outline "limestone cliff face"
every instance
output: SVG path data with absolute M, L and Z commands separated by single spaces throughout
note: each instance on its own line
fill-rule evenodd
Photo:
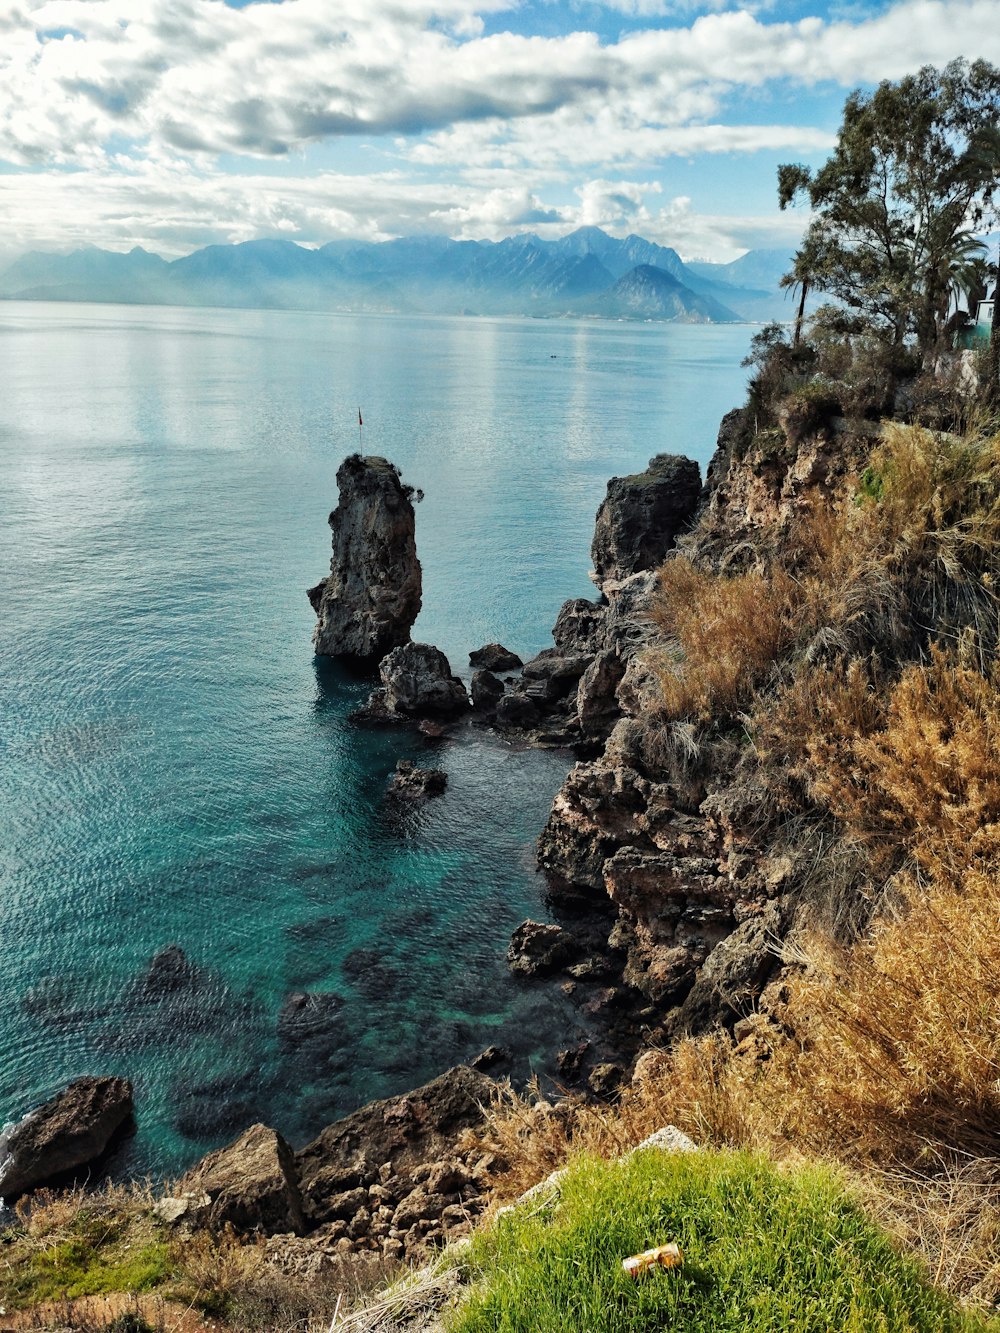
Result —
M 313 641 L 317 654 L 341 657 L 374 666 L 392 649 L 410 640 L 410 630 L 421 608 L 421 570 L 416 551 L 412 489 L 403 485 L 397 468 L 381 457 L 355 455 L 345 459 L 338 470 L 339 503 L 330 516 L 333 551 L 329 576 L 308 592 L 318 619 Z

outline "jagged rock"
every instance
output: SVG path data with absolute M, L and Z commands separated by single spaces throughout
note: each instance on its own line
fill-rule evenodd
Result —
M 470 665 L 474 668 L 478 668 L 493 672 L 508 672 L 520 669 L 523 664 L 520 657 L 499 643 L 492 643 L 469 653 Z
M 617 699 L 617 689 L 625 674 L 625 663 L 615 650 L 600 652 L 585 670 L 578 685 L 576 709 L 581 732 L 586 736 L 599 737 L 608 735 L 620 715 Z
M 132 1085 L 128 1080 L 116 1077 L 84 1077 L 73 1081 L 65 1089 L 21 1120 L 0 1142 L 0 1196 L 9 1201 L 93 1162 L 106 1150 L 114 1135 L 133 1115 Z
M 570 1081 L 576 1081 L 580 1078 L 584 1058 L 590 1048 L 591 1042 L 585 1038 L 573 1047 L 561 1050 L 557 1053 L 556 1064 L 561 1076 Z
M 778 965 L 775 943 L 782 935 L 782 909 L 779 902 L 771 902 L 760 913 L 742 922 L 717 945 L 709 955 L 694 986 L 674 1018 L 674 1030 L 698 1035 L 721 1022 L 729 1026 L 749 1013 Z
M 207 1156 L 182 1179 L 182 1194 L 207 1197 L 208 1205 L 186 1209 L 186 1215 L 201 1224 L 218 1230 L 228 1224 L 240 1232 L 259 1231 L 269 1235 L 289 1231 L 301 1234 L 305 1226 L 294 1155 L 281 1135 L 263 1124 L 255 1124 L 244 1132 L 234 1143 Z
M 603 588 L 606 580 L 617 580 L 659 565 L 680 534 L 688 528 L 700 502 L 702 487 L 699 469 L 694 461 L 678 455 L 660 454 L 651 459 L 645 472 L 622 478 L 613 478 L 608 484 L 607 494 L 598 511 L 591 553 L 596 581 Z
M 431 644 L 407 643 L 393 649 L 382 661 L 379 669 L 383 687 L 385 708 L 390 715 L 418 716 L 425 713 L 443 717 L 453 717 L 465 712 L 469 706 L 468 696 L 461 680 L 453 676 L 446 655 Z
M 512 1052 L 510 1048 L 493 1044 L 487 1047 L 477 1056 L 469 1062 L 470 1068 L 482 1072 L 508 1062 L 512 1059 Z
M 426 769 L 415 766 L 411 761 L 402 759 L 397 762 L 396 769 L 387 786 L 387 795 L 395 800 L 419 801 L 443 794 L 447 787 L 448 777 L 445 771 L 438 769 Z
M 421 607 L 421 568 L 416 554 L 412 489 L 403 485 L 398 469 L 384 458 L 353 455 L 342 462 L 337 474 L 340 501 L 330 517 L 333 546 L 330 575 L 308 593 L 318 619 L 313 641 L 317 654 L 344 657 L 373 665 L 395 647 L 409 641 L 411 629 Z
M 549 700 L 568 695 L 587 668 L 591 659 L 585 655 L 567 655 L 556 648 L 543 650 L 525 665 L 522 672 L 523 678 L 530 683 L 538 682 L 539 688 L 531 697 Z M 529 683 L 529 695 L 532 688 Z
M 529 919 L 521 923 L 513 933 L 507 953 L 508 969 L 517 976 L 540 976 L 557 970 L 572 958 L 577 949 L 572 938 L 561 926 L 536 922 Z
M 480 713 L 494 713 L 504 694 L 505 688 L 504 682 L 488 670 L 478 670 L 473 673 L 471 684 L 471 698 L 473 708 Z
M 586 655 L 596 653 L 603 645 L 604 630 L 608 609 L 604 602 L 579 598 L 566 601 L 559 611 L 552 633 L 557 648 L 563 653 L 569 655 Z
M 481 1124 L 496 1085 L 487 1076 L 460 1065 L 404 1096 L 375 1102 L 330 1126 L 296 1155 L 306 1217 L 313 1226 L 332 1220 L 334 1203 L 345 1191 L 390 1182 L 398 1202 L 410 1194 L 417 1183 L 415 1173 L 445 1156 L 454 1156 L 454 1144 L 463 1130 Z

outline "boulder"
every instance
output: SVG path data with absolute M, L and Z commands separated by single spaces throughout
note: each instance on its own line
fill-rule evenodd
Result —
M 258 1231 L 268 1235 L 292 1231 L 301 1235 L 305 1228 L 293 1151 L 279 1133 L 262 1124 L 254 1124 L 230 1145 L 207 1156 L 181 1180 L 181 1197 L 189 1200 L 185 1215 L 191 1220 L 218 1230 L 229 1224 L 239 1232 Z M 194 1204 L 190 1201 L 206 1199 L 207 1203 Z
M 463 682 L 453 675 L 446 654 L 431 645 L 410 642 L 395 648 L 382 661 L 379 669 L 383 687 L 385 708 L 390 715 L 418 716 L 428 714 L 444 717 L 456 716 L 468 710 L 469 702 Z
M 133 1110 L 132 1085 L 128 1080 L 116 1077 L 84 1077 L 73 1081 L 64 1090 L 20 1121 L 0 1142 L 0 1195 L 8 1201 L 92 1163 L 105 1151 L 115 1134 L 131 1117 Z
M 535 922 L 529 919 L 521 923 L 513 933 L 507 953 L 508 968 L 513 974 L 521 976 L 540 976 L 556 971 L 572 958 L 576 950 L 572 937 L 560 926 Z
M 395 800 L 410 801 L 416 802 L 443 794 L 447 787 L 448 777 L 445 771 L 438 769 L 426 769 L 418 767 L 408 760 L 402 759 L 397 762 L 396 769 L 390 778 L 387 787 L 387 795 Z
M 697 462 L 678 455 L 660 454 L 652 458 L 645 472 L 610 480 L 607 495 L 597 512 L 594 538 L 591 551 L 596 583 L 603 589 L 606 580 L 621 580 L 629 575 L 658 566 L 680 534 L 688 528 L 701 500 L 702 484 Z
M 469 654 L 470 665 L 474 668 L 482 669 L 493 672 L 508 672 L 520 669 L 523 664 L 521 658 L 499 643 L 491 643 Z
M 316 1226 L 333 1220 L 337 1212 L 342 1212 L 344 1195 L 349 1191 L 392 1182 L 393 1195 L 400 1200 L 409 1195 L 417 1182 L 415 1177 L 429 1175 L 429 1165 L 453 1154 L 455 1144 L 463 1130 L 481 1124 L 496 1086 L 492 1079 L 465 1066 L 459 1066 L 405 1095 L 372 1103 L 328 1127 L 296 1156 L 306 1218 Z
M 504 694 L 505 688 L 504 682 L 488 670 L 478 670 L 473 673 L 471 684 L 471 696 L 473 709 L 481 713 L 491 713 L 495 711 Z
M 401 482 L 399 470 L 384 458 L 355 455 L 344 460 L 337 472 L 339 503 L 330 516 L 333 549 L 329 576 L 308 592 L 318 619 L 313 641 L 317 654 L 347 658 L 372 667 L 392 649 L 409 641 L 410 631 L 421 607 L 421 570 L 416 551 L 412 489 Z

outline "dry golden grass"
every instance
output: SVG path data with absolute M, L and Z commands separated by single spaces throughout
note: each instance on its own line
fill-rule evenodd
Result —
M 671 663 L 669 652 L 660 658 L 658 670 L 666 719 L 707 719 L 718 712 L 733 714 L 749 701 L 753 692 L 796 636 L 792 620 L 793 584 L 780 568 L 767 575 L 754 572 L 730 576 L 702 572 L 680 555 L 662 565 L 652 619 L 677 649 L 676 660 Z
M 701 720 L 739 713 L 785 660 L 808 648 L 813 655 L 866 655 L 875 651 L 895 660 L 918 656 L 936 636 L 954 640 L 965 627 L 974 628 L 983 664 L 997 647 L 999 605 L 995 591 L 1000 575 L 1000 438 L 964 439 L 910 427 L 892 426 L 873 453 L 863 474 L 855 480 L 853 501 L 802 509 L 783 543 L 780 561 L 762 553 L 762 568 L 734 575 L 702 569 L 680 554 L 662 565 L 652 617 L 664 636 L 659 675 L 667 718 Z

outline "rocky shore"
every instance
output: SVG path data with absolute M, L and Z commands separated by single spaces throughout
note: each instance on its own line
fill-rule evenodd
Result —
M 565 602 L 553 627 L 553 646 L 524 663 L 503 644 L 488 644 L 470 654 L 471 692 L 435 646 L 413 643 L 409 633 L 421 605 L 411 489 L 387 460 L 354 456 L 339 469 L 330 575 L 308 593 L 317 615 L 315 647 L 380 677 L 359 724 L 419 726 L 439 735 L 457 727 L 486 727 L 508 744 L 567 747 L 578 757 L 558 793 L 537 844 L 552 920 L 522 922 L 511 939 L 507 966 L 524 984 L 559 986 L 599 1035 L 557 1053 L 562 1083 L 607 1098 L 631 1078 L 641 1053 L 722 1024 L 746 1039 L 769 1012 L 761 996 L 778 969 L 777 950 L 799 909 L 804 850 L 775 835 L 772 812 L 738 732 L 665 722 L 658 707 L 660 674 L 669 668 L 669 651 L 654 620 L 658 567 L 675 551 L 707 571 L 745 570 L 779 545 L 806 497 L 833 494 L 855 461 L 851 441 L 828 433 L 776 443 L 751 436 L 735 412 L 725 419 L 704 486 L 693 461 L 659 454 L 642 473 L 612 480 L 596 518 L 592 554 L 597 597 Z M 404 1096 L 373 1103 L 338 1121 L 298 1152 L 274 1128 L 258 1124 L 196 1166 L 159 1206 L 161 1218 L 177 1226 L 232 1227 L 265 1234 L 275 1262 L 293 1270 L 355 1255 L 403 1261 L 467 1231 L 483 1207 L 496 1161 L 474 1139 L 498 1087 L 484 1070 L 502 1063 L 503 1052 L 490 1049 L 471 1067 L 458 1067 Z M 23 1122 L 24 1152 L 11 1152 L 0 1187 L 12 1197 L 97 1158 L 131 1110 L 131 1090 L 119 1080 L 83 1080 Z M 401 762 L 390 782 L 387 800 L 408 803 L 431 800 L 445 790 L 445 773 Z M 290 998 L 278 1026 L 293 1041 L 326 1021 L 309 996 Z M 179 951 L 152 967 L 146 986 L 173 985 L 186 963 Z M 48 1122 L 56 1126 L 40 1172 L 37 1134 Z

